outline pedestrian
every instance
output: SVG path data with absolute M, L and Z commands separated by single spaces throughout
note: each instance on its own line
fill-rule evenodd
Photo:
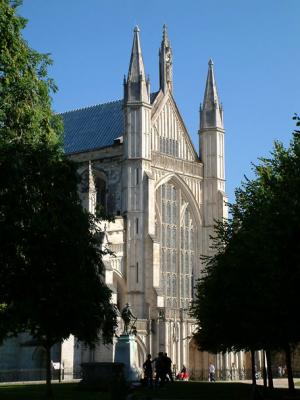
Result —
M 164 354 L 165 372 L 165 377 L 166 375 L 173 384 L 174 381 L 172 371 L 172 361 L 170 357 L 168 357 L 167 353 Z
M 187 381 L 188 379 L 187 369 L 186 369 L 185 365 L 183 365 L 180 373 L 180 380 L 182 380 Z
M 148 354 L 147 359 L 144 363 L 143 365 L 144 375 L 144 380 L 147 387 L 153 387 L 153 372 L 152 365 L 151 354 Z
M 215 382 L 215 367 L 213 363 L 210 363 L 209 366 L 209 381 L 211 382 Z
M 165 370 L 164 353 L 159 351 L 158 356 L 155 360 L 155 373 L 156 371 L 155 380 L 155 386 L 158 387 L 158 386 L 161 387 L 164 385 L 165 381 L 165 374 L 166 368 Z

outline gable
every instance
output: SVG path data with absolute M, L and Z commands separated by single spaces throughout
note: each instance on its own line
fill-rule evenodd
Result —
M 160 99 L 160 104 L 157 104 L 152 115 L 152 151 L 172 156 L 178 158 L 190 161 L 198 160 L 198 156 L 195 150 L 175 102 L 171 95 L 168 94 Z

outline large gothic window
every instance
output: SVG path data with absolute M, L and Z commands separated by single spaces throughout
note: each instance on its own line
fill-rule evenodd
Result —
M 194 233 L 195 229 L 189 207 L 180 190 L 171 183 L 167 183 L 159 187 L 157 194 L 157 200 L 159 204 L 161 217 L 160 233 L 161 249 L 161 263 L 160 284 L 165 300 L 165 306 L 173 308 L 187 308 L 192 298 L 192 283 L 195 259 L 195 237 Z M 183 215 L 181 210 L 184 210 Z

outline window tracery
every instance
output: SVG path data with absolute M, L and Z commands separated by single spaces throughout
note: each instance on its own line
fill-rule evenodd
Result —
M 183 198 L 181 190 L 171 183 L 166 183 L 158 188 L 157 200 L 160 202 L 161 214 L 162 217 L 160 229 L 161 247 L 161 265 L 160 286 L 165 297 L 165 307 L 177 308 L 179 307 L 187 308 L 192 298 L 193 273 L 195 266 L 195 229 L 189 206 Z M 183 218 L 180 218 L 180 211 L 184 205 Z
M 107 178 L 104 172 L 98 170 L 94 170 L 93 173 L 94 184 L 95 190 L 95 207 L 96 205 L 98 211 L 105 213 L 108 212 L 107 206 L 108 204 L 108 191 Z

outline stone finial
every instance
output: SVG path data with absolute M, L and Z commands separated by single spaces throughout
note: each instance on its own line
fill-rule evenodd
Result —
M 201 122 L 200 125 L 201 129 L 208 128 L 218 127 L 223 128 L 223 112 L 221 104 L 220 105 L 214 73 L 213 62 L 211 58 L 208 63 L 208 72 L 203 102 L 200 111 Z
M 142 54 L 139 34 L 140 30 L 137 25 L 134 29 L 134 36 L 129 67 L 127 81 L 124 86 L 124 97 L 125 101 L 141 101 L 149 103 L 150 99 L 150 95 L 147 88 L 144 64 Z
M 160 85 L 160 89 L 165 93 L 169 89 L 172 93 L 173 88 L 173 84 L 172 63 L 172 51 L 169 39 L 168 38 L 167 26 L 164 23 L 163 28 L 163 37 L 160 48 L 159 53 L 159 65 Z

